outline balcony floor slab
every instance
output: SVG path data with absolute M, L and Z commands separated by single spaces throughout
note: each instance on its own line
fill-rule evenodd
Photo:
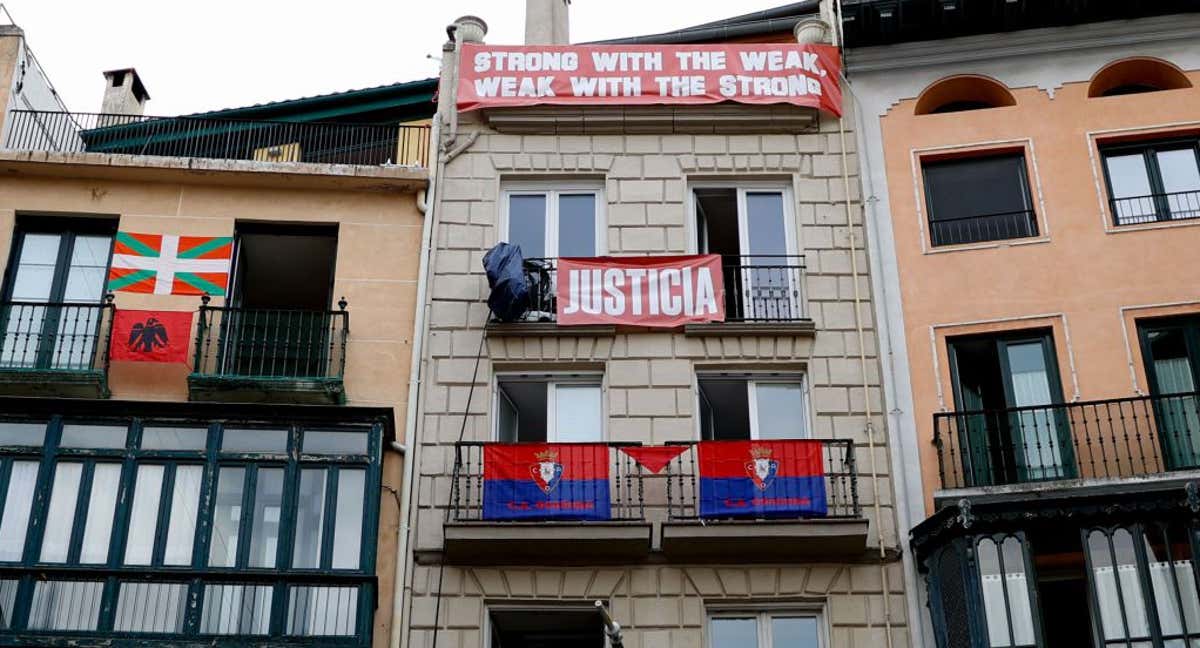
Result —
M 447 564 L 619 564 L 643 561 L 651 551 L 652 527 L 648 522 L 451 522 L 444 525 L 445 544 L 444 559 Z
M 734 556 L 738 562 L 793 562 L 824 559 L 851 558 L 864 554 L 867 547 L 868 521 L 860 518 L 826 519 L 797 520 L 693 521 L 673 521 L 662 524 L 662 551 L 671 562 L 705 562 L 728 563 Z

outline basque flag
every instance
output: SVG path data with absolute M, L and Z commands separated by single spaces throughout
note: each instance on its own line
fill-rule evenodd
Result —
M 484 449 L 483 520 L 611 520 L 608 447 L 597 444 L 554 444 L 524 443 L 520 444 L 487 444 Z
M 821 442 L 812 440 L 781 440 L 777 441 L 711 441 L 698 443 L 700 486 L 699 517 L 745 517 L 766 518 L 819 517 L 827 515 L 827 507 Z

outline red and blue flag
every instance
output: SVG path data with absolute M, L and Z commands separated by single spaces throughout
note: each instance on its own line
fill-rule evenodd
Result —
M 775 441 L 711 441 L 698 443 L 700 490 L 699 517 L 760 517 L 764 518 L 819 517 L 828 515 L 821 442 L 812 440 L 779 440 Z
M 487 444 L 484 449 L 483 518 L 488 520 L 611 520 L 608 447 L 600 444 L 553 444 L 523 443 L 519 444 Z

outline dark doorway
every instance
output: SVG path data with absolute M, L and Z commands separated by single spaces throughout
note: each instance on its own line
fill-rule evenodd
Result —
M 1045 645 L 1057 648 L 1090 648 L 1094 646 L 1089 601 L 1088 573 L 1080 537 L 1076 533 L 1057 528 L 1031 533 L 1029 539 L 1036 576 L 1036 585 L 1041 611 L 1041 619 Z
M 605 648 L 605 639 L 601 617 L 596 611 L 586 609 L 564 610 L 498 610 L 490 612 L 491 628 L 491 648 Z

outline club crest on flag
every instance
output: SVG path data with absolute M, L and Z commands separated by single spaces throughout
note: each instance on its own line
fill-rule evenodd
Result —
M 530 466 L 530 472 L 535 482 L 544 494 L 550 494 L 558 485 L 562 477 L 564 468 L 558 460 L 558 453 L 553 450 L 548 450 L 536 453 L 537 463 Z
M 745 464 L 746 471 L 757 489 L 761 491 L 766 490 L 774 480 L 778 472 L 778 462 L 772 459 L 773 452 L 771 448 L 759 446 L 755 446 L 750 449 L 751 460 Z

